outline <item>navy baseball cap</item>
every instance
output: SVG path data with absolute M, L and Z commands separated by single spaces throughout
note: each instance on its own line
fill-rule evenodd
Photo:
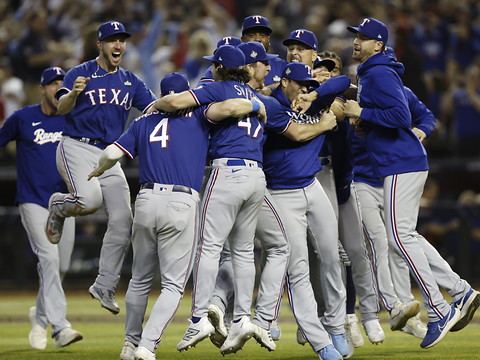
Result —
M 40 83 L 43 87 L 44 86 L 53 81 L 59 79 L 63 80 L 64 76 L 65 76 L 65 72 L 62 68 L 58 67 L 49 67 L 42 72 Z
M 223 45 L 228 45 L 237 46 L 242 43 L 241 39 L 237 37 L 229 36 L 223 38 L 217 42 L 217 48 L 218 48 Z
M 360 33 L 363 35 L 375 40 L 381 41 L 385 44 L 387 43 L 389 34 L 387 26 L 382 22 L 374 18 L 365 18 L 358 27 L 354 27 L 350 26 L 347 27 L 348 30 L 354 33 Z
M 323 59 L 319 56 L 317 56 L 317 57 L 313 64 L 313 69 L 315 69 L 320 66 L 325 66 L 330 73 L 334 68 L 335 68 L 336 64 L 333 60 L 329 59 Z
M 265 48 L 260 42 L 253 41 L 251 42 L 246 42 L 239 45 L 238 48 L 242 51 L 245 56 L 246 64 L 262 61 L 268 61 L 279 56 L 278 54 L 267 54 Z
M 160 85 L 161 95 L 163 96 L 174 93 L 179 93 L 190 89 L 190 85 L 186 75 L 187 74 L 175 72 L 170 74 L 165 75 L 163 79 L 161 80 Z
M 272 32 L 272 29 L 270 28 L 268 19 L 260 15 L 252 15 L 247 17 L 246 17 L 243 22 L 242 29 L 242 35 L 244 35 L 247 30 L 254 28 L 259 28 L 262 30 L 266 31 L 269 36 Z
M 314 33 L 308 30 L 304 29 L 298 29 L 291 32 L 289 38 L 285 39 L 283 42 L 284 46 L 288 46 L 293 42 L 298 42 L 302 43 L 306 45 L 310 48 L 316 51 L 317 51 L 318 47 L 318 41 Z
M 117 21 L 110 21 L 102 24 L 98 29 L 98 41 L 102 41 L 106 38 L 113 35 L 121 34 L 125 35 L 126 39 L 132 35 L 130 33 L 126 32 L 123 24 Z
M 245 57 L 242 51 L 236 47 L 231 45 L 221 45 L 215 52 L 213 56 L 204 56 L 203 58 L 207 60 L 221 64 L 225 67 L 230 68 L 238 68 L 245 65 Z
M 290 79 L 292 80 L 305 82 L 309 82 L 311 87 L 320 87 L 319 82 L 312 78 L 312 69 L 307 65 L 303 63 L 295 62 L 294 63 L 290 63 L 286 65 L 282 73 L 282 78 Z

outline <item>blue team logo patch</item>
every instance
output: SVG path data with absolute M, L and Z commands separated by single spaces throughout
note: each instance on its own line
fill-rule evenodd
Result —
M 126 86 L 130 86 L 133 84 L 131 82 L 127 80 L 127 81 L 124 82 L 124 85 Z

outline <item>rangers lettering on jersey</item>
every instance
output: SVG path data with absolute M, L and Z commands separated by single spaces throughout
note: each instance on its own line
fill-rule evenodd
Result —
M 42 145 L 49 142 L 54 143 L 60 141 L 62 138 L 62 131 L 58 132 L 45 132 L 45 130 L 41 128 L 35 130 L 34 134 L 35 136 L 34 142 L 40 145 Z
M 113 89 L 99 88 L 97 89 L 93 89 L 89 91 L 85 92 L 92 106 L 100 105 L 105 104 L 113 104 L 124 107 L 128 111 L 132 106 L 132 99 L 130 99 L 130 95 L 128 91 L 123 97 L 120 96 L 123 90 L 119 89 Z M 107 91 L 110 90 L 110 93 Z M 122 100 L 119 99 L 122 98 Z

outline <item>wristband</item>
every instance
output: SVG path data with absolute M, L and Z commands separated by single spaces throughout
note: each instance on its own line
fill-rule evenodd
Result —
M 260 103 L 256 100 L 251 100 L 252 106 L 252 112 L 257 112 L 261 107 Z

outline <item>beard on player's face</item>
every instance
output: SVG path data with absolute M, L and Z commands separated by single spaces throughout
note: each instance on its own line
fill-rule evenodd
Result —
M 115 67 L 120 66 L 124 54 L 126 49 L 126 42 L 124 37 L 110 37 L 99 43 L 100 54 L 105 61 L 108 68 L 105 70 L 112 71 Z

